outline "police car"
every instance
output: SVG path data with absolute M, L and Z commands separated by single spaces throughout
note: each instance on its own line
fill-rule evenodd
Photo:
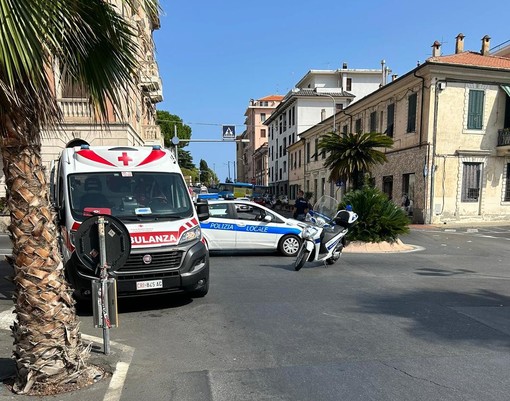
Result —
M 276 250 L 285 256 L 295 256 L 301 244 L 301 233 L 306 224 L 285 217 L 255 202 L 236 199 L 238 200 L 208 200 L 210 217 L 200 223 L 205 242 L 210 251 L 235 250 Z

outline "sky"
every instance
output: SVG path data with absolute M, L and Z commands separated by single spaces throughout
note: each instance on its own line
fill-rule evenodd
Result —
M 395 75 L 402 76 L 432 55 L 432 45 L 436 40 L 442 43 L 442 54 L 453 54 L 455 50 L 455 38 L 460 32 L 465 35 L 464 50 L 479 52 L 481 48 L 481 38 L 488 34 L 491 38 L 490 48 L 510 41 L 510 33 L 507 22 L 510 6 L 506 1 L 496 0 L 475 1 L 431 0 L 427 2 L 367 0 L 360 2 L 285 0 L 260 1 L 226 0 L 208 1 L 160 0 L 161 12 L 161 28 L 154 32 L 156 58 L 162 79 L 164 100 L 156 108 L 179 116 L 192 130 L 192 141 L 185 149 L 190 151 L 197 169 L 202 158 L 223 182 L 228 177 L 235 178 L 235 143 L 222 141 L 222 125 L 234 125 L 237 136 L 244 131 L 245 112 L 250 99 L 256 99 L 275 94 L 285 95 L 311 69 L 340 69 L 345 61 L 351 69 L 380 69 L 382 59 Z

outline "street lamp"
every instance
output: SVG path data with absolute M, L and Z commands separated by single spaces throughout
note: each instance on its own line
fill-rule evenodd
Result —
M 325 93 L 321 93 L 317 92 L 317 88 L 313 88 L 315 89 L 313 91 L 319 96 L 326 96 L 331 98 L 333 102 L 333 132 L 336 132 L 336 103 L 335 99 L 332 95 Z

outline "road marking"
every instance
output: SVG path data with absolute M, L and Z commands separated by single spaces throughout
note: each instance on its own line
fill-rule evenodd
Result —
M 134 354 L 134 348 L 114 341 L 110 341 L 111 346 L 119 349 L 118 354 L 120 359 L 117 363 L 115 369 L 111 378 L 109 386 L 103 399 L 103 401 L 116 401 L 120 400 L 122 392 L 127 375 L 128 370 Z M 2 312 L 0 312 L 0 329 L 11 330 L 10 327 L 15 319 L 14 310 L 14 306 L 12 308 Z M 82 334 L 82 338 L 88 341 L 100 344 L 103 344 L 103 339 L 93 336 L 85 334 Z

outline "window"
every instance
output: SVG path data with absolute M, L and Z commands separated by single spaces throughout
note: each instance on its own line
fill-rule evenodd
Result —
M 402 190 L 403 192 L 402 196 L 407 195 L 410 200 L 414 200 L 415 198 L 415 175 L 414 173 L 410 173 L 408 174 L 403 174 Z
M 318 145 L 319 139 L 317 138 L 315 138 L 315 161 L 318 161 L 319 154 L 319 150 Z
M 504 197 L 504 201 L 510 201 L 510 163 L 507 163 L 506 168 L 505 192 Z
M 286 141 L 287 143 L 287 138 L 283 138 L 283 155 L 286 155 L 287 153 L 287 146 Z
M 266 136 L 266 129 L 261 129 L 260 132 L 261 136 L 260 134 L 261 138 L 265 138 Z
M 326 181 L 324 180 L 327 180 L 323 177 L 321 180 L 321 195 L 322 197 L 325 193 Z
M 392 196 L 393 186 L 393 176 L 383 176 L 383 189 L 382 187 L 383 193 L 385 193 L 387 195 L 390 200 L 394 197 Z
M 263 122 L 266 120 L 266 113 L 261 113 L 260 116 L 260 121 Z
M 469 162 L 464 162 L 463 165 L 462 191 L 461 200 L 463 202 L 477 202 L 479 198 L 480 183 L 481 173 L 481 163 Z
M 300 169 L 301 165 L 301 150 L 299 150 L 298 153 L 298 166 Z
M 362 123 L 361 119 L 357 119 L 355 122 L 355 133 L 361 133 L 362 129 Z
M 483 113 L 484 95 L 484 91 L 480 90 L 470 90 L 469 93 L 468 118 L 467 125 L 467 129 L 475 129 L 479 130 L 482 129 L 483 121 Z
M 306 145 L 306 160 L 308 164 L 310 161 L 310 153 L 311 151 L 310 146 L 310 142 L 307 142 Z
M 416 130 L 416 123 L 417 101 L 417 94 L 415 93 L 408 97 L 408 110 L 407 131 L 408 133 L 417 131 Z
M 377 111 L 376 113 L 375 111 L 370 113 L 370 132 L 376 132 L 377 130 Z
M 387 136 L 392 137 L 393 137 L 394 133 L 394 116 L 395 106 L 393 103 L 387 106 L 387 125 L 386 132 Z
M 348 125 L 344 125 L 342 128 L 342 132 L 343 136 L 347 136 L 348 132 Z
M 346 81 L 346 91 L 351 91 L 352 89 L 352 78 L 347 78 Z

